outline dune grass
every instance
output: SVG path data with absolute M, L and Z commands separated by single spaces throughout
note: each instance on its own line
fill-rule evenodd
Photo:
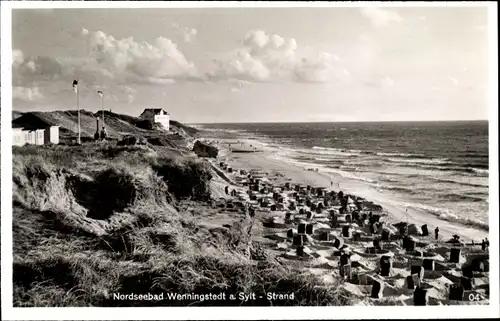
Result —
M 253 244 L 248 234 L 253 220 L 243 211 L 230 229 L 212 230 L 200 224 L 205 212 L 217 210 L 210 203 L 211 167 L 202 161 L 172 154 L 147 146 L 117 146 L 110 143 L 75 146 L 26 147 L 13 149 L 13 260 L 14 306 L 165 306 L 210 305 L 340 305 L 349 303 L 349 298 L 335 286 L 326 287 L 313 277 L 291 267 L 281 265 L 272 258 L 254 259 L 259 244 Z M 238 300 L 214 301 L 122 301 L 114 299 L 113 294 L 170 293 L 194 293 L 203 294 L 220 292 L 229 294 L 246 293 L 295 293 L 295 300 L 272 301 L 262 300 L 242 302 Z M 179 210 L 183 201 L 198 205 L 197 210 L 190 212 Z

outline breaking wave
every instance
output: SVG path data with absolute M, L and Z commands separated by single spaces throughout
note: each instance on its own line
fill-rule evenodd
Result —
M 426 158 L 416 159 L 402 159 L 388 158 L 384 160 L 395 163 L 399 163 L 403 162 L 405 163 L 424 164 L 452 164 L 452 162 L 445 158 L 436 158 L 430 159 Z
M 425 212 L 436 216 L 443 220 L 459 223 L 463 225 L 470 226 L 484 230 L 489 232 L 489 223 L 481 221 L 473 218 L 461 217 L 458 216 L 448 209 L 433 206 L 417 203 L 409 203 L 394 201 L 389 201 L 387 202 L 397 206 L 402 206 L 406 208 L 411 208 Z

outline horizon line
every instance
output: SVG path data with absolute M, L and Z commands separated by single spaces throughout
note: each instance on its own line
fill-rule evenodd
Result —
M 489 119 L 461 119 L 455 120 L 452 119 L 448 120 L 375 120 L 377 121 L 369 120 L 363 120 L 343 121 L 339 120 L 335 121 L 281 121 L 259 121 L 237 122 L 190 122 L 185 124 L 194 125 L 199 125 L 222 124 L 283 124 L 296 123 L 300 124 L 317 123 L 382 123 L 405 122 L 409 123 L 424 122 L 485 122 L 483 121 L 489 122 Z

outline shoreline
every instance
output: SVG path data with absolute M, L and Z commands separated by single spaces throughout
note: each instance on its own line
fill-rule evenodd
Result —
M 425 224 L 429 225 L 429 230 L 433 232 L 435 227 L 438 226 L 442 237 L 448 239 L 455 234 L 459 235 L 463 241 L 479 243 L 485 237 L 489 238 L 489 231 L 469 225 L 454 221 L 446 220 L 424 210 L 409 207 L 405 208 L 375 191 L 371 187 L 356 180 L 346 178 L 334 172 L 329 172 L 308 170 L 302 166 L 288 163 L 280 160 L 274 152 L 265 149 L 266 144 L 256 140 L 232 138 L 225 136 L 218 138 L 211 137 L 206 140 L 217 141 L 216 145 L 219 149 L 219 158 L 236 167 L 250 169 L 254 168 L 266 171 L 276 171 L 291 179 L 291 183 L 309 184 L 317 186 L 322 186 L 329 190 L 342 191 L 365 198 L 382 206 L 388 215 L 386 219 L 389 224 L 408 221 L 419 226 Z M 257 152 L 238 153 L 230 151 L 229 144 L 239 144 L 256 149 Z M 334 182 L 333 187 L 330 182 Z
M 342 188 L 334 188 L 331 175 L 320 171 L 310 170 L 274 157 L 264 148 L 264 152 L 254 153 L 232 153 L 225 145 L 226 141 L 218 144 L 220 155 L 207 161 L 233 182 L 219 184 L 220 196 L 244 203 L 252 222 L 250 232 L 252 243 L 263 249 L 281 265 L 291 267 L 314 277 L 326 286 L 332 285 L 347 293 L 353 305 L 464 305 L 470 301 L 470 293 L 478 294 L 477 304 L 489 304 L 489 248 L 480 242 L 484 237 L 484 231 L 462 227 L 440 220 L 428 213 L 408 211 L 407 220 L 405 210 L 364 195 L 359 189 L 359 183 L 337 178 Z M 434 237 L 435 223 L 439 226 L 439 238 Z M 459 242 L 453 241 L 455 233 L 460 236 Z M 426 223 L 428 232 L 421 228 Z M 252 145 L 259 144 L 251 140 Z

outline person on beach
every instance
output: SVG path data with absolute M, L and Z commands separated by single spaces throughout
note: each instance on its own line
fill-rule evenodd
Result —
M 489 242 L 487 238 L 486 238 L 482 240 L 482 244 L 481 247 L 483 251 L 486 251 L 487 250 L 489 246 Z
M 103 125 L 100 135 L 101 140 L 105 140 L 106 139 L 108 135 L 107 134 L 106 128 Z
M 434 232 L 435 232 L 435 238 L 437 241 L 439 233 L 439 229 L 437 226 Z
M 252 205 L 249 210 L 250 217 L 253 218 L 255 215 L 255 210 Z

